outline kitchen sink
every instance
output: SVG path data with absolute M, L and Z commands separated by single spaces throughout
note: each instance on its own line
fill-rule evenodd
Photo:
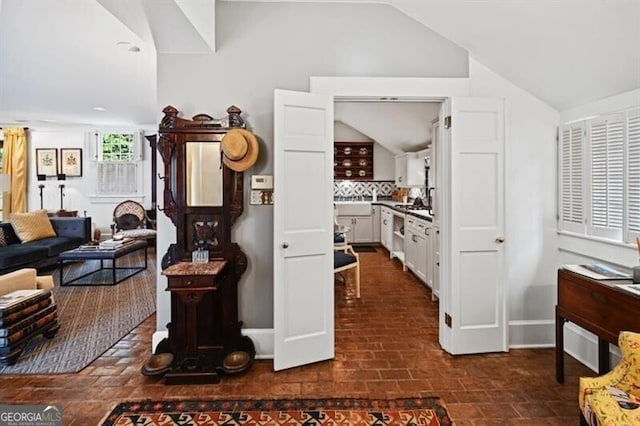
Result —
M 334 203 L 336 206 L 338 216 L 368 216 L 372 214 L 372 209 L 370 201 L 335 201 Z

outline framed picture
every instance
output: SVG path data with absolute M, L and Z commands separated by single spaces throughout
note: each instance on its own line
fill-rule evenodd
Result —
M 57 148 L 36 148 L 36 173 L 47 176 L 57 176 L 58 171 L 57 154 Z
M 78 177 L 82 176 L 82 148 L 61 148 L 61 168 L 60 173 L 64 174 L 68 177 Z

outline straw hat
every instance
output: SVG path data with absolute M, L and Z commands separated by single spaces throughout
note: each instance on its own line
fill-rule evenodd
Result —
M 223 161 L 226 166 L 235 171 L 241 172 L 248 169 L 257 161 L 259 150 L 258 142 L 256 136 L 251 132 L 245 129 L 232 129 L 226 133 L 222 140 Z

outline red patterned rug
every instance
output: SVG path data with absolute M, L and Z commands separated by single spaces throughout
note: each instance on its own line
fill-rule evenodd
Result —
M 408 398 L 386 400 L 337 398 L 339 399 L 251 400 L 172 401 L 145 401 L 120 403 L 104 418 L 102 426 L 160 425 L 164 426 L 179 425 L 230 425 L 285 425 L 289 426 L 308 425 L 410 425 L 444 426 L 453 424 L 442 401 L 436 397 Z

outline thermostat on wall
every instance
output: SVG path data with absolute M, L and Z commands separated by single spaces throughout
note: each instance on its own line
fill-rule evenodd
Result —
M 253 175 L 251 178 L 251 189 L 273 189 L 273 176 L 269 175 Z

